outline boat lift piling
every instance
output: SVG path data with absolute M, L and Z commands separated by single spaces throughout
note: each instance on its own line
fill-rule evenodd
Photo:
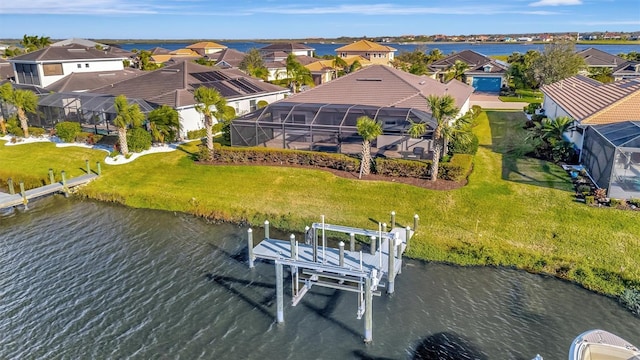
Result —
M 317 286 L 357 293 L 357 305 L 356 318 L 361 319 L 364 315 L 364 341 L 369 344 L 373 338 L 373 296 L 382 296 L 380 288 L 385 287 L 388 294 L 394 294 L 395 278 L 402 266 L 402 256 L 415 230 L 391 227 L 391 231 L 387 231 L 387 225 L 379 222 L 377 230 L 372 230 L 327 224 L 323 214 L 320 223 L 314 223 L 309 227 L 305 227 L 305 240 L 302 244 L 296 241 L 295 235 L 291 234 L 288 241 L 269 238 L 269 222 L 265 221 L 265 238 L 258 244 L 254 246 L 252 229 L 247 229 L 247 240 L 249 260 L 249 268 L 254 268 L 256 258 L 275 262 L 276 284 L 276 323 L 284 323 L 283 266 L 289 266 L 291 274 L 291 296 L 292 306 L 296 306 L 313 286 Z M 340 241 L 337 248 L 327 247 L 327 231 L 350 236 L 350 251 L 345 250 L 345 241 Z M 363 254 L 362 250 L 355 252 L 355 238 L 356 234 L 370 238 L 373 251 L 368 254 Z M 395 212 L 391 212 L 393 216 L 391 224 L 395 224 Z

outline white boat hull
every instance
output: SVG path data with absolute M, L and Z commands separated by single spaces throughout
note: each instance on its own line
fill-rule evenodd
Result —
M 569 360 L 640 360 L 640 350 L 630 343 L 616 335 L 602 330 L 589 330 L 579 335 L 572 343 L 569 354 Z

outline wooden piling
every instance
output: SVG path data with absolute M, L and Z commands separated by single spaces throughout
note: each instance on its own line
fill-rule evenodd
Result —
M 24 204 L 25 209 L 28 209 L 27 205 L 28 203 L 28 199 L 27 199 L 25 190 L 24 183 L 23 181 L 20 181 L 19 186 L 20 186 L 20 190 L 23 201 L 23 206 Z
M 100 176 L 101 174 L 101 164 L 98 160 L 98 162 L 96 162 L 97 171 L 97 175 Z
M 408 225 L 405 230 L 406 230 L 405 237 L 406 235 L 406 246 L 409 247 L 410 238 L 411 236 L 411 229 Z
M 395 220 L 396 222 L 395 216 L 396 218 L 396 213 L 395 211 L 391 211 L 391 229 L 395 228 Z
M 53 169 L 50 168 L 48 172 L 50 184 L 53 184 L 55 181 Z
M 290 253 L 291 255 L 291 259 L 295 260 L 297 258 L 296 249 L 296 245 L 295 236 L 296 235 L 292 234 L 290 236 L 290 243 L 291 249 Z
M 86 173 L 89 174 L 91 173 L 90 164 L 89 165 L 89 160 L 85 160 L 86 169 Z
M 371 279 L 368 275 L 365 279 L 365 321 L 364 342 L 368 343 L 372 342 L 372 298 L 373 300 L 371 285 Z
M 354 233 L 350 233 L 350 251 L 353 252 L 355 251 L 355 235 Z
M 269 238 L 270 238 L 269 222 L 270 221 L 266 220 L 264 222 L 264 238 L 268 239 Z
M 396 236 L 388 239 L 388 271 L 387 278 L 388 276 L 387 283 L 388 281 L 387 292 L 388 294 L 392 294 L 394 291 L 395 267 L 395 256 L 394 252 L 395 248 L 395 242 Z
M 373 255 L 375 254 L 376 250 L 376 238 L 375 236 L 371 236 L 370 241 L 370 254 Z
M 63 192 L 65 197 L 68 197 L 68 189 L 66 183 L 66 173 L 63 169 L 61 172 L 62 183 L 63 187 Z
M 416 214 L 414 216 L 414 224 L 413 228 L 414 232 L 417 231 L 418 227 L 419 220 L 419 216 L 420 215 Z
M 275 265 L 276 271 L 276 289 L 277 311 L 276 318 L 278 323 L 284 323 L 284 317 L 283 294 L 283 265 L 277 261 Z
M 10 179 L 9 177 L 8 182 L 9 194 L 13 195 L 15 194 L 14 183 L 11 177 Z
M 387 230 L 387 225 L 388 224 L 384 223 L 382 225 L 382 232 L 385 232 L 386 234 Z
M 256 266 L 254 265 L 253 244 L 253 232 L 251 228 L 250 227 L 247 231 L 247 239 L 249 264 L 249 268 L 252 269 Z
M 339 265 L 340 267 L 344 267 L 344 251 L 345 243 L 342 241 L 340 241 L 339 244 Z

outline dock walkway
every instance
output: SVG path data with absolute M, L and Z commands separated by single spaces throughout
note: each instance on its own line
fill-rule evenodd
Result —
M 81 175 L 81 176 L 66 180 L 65 185 L 61 182 L 59 182 L 28 190 L 25 191 L 24 196 L 20 193 L 14 194 L 0 193 L 0 209 L 4 209 L 21 205 L 25 205 L 25 197 L 27 202 L 32 199 L 60 192 L 65 192 L 72 188 L 88 183 L 98 177 L 98 175 L 92 173 Z

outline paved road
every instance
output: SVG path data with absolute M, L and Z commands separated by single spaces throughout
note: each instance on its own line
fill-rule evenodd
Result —
M 503 102 L 499 100 L 497 95 L 479 94 L 472 94 L 470 101 L 471 106 L 475 105 L 479 105 L 484 109 L 500 109 L 519 110 L 523 110 L 524 106 L 529 104 L 525 102 Z

